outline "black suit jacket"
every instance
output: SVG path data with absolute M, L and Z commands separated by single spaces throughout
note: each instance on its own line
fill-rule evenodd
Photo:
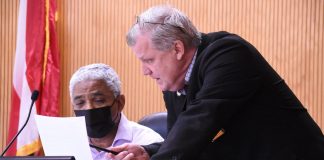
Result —
M 164 98 L 168 113 L 168 135 L 163 144 L 154 144 L 144 147 L 150 153 L 158 152 L 150 158 L 156 160 L 173 159 L 214 159 L 237 160 L 288 160 L 303 159 L 308 160 L 313 159 L 324 160 L 324 138 L 322 132 L 293 93 L 278 74 L 271 67 L 254 47 L 246 41 L 236 35 L 225 32 L 203 34 L 202 43 L 197 52 L 197 58 L 190 79 L 186 96 L 177 96 L 175 92 L 164 92 Z M 222 129 L 225 133 L 215 140 L 215 135 Z

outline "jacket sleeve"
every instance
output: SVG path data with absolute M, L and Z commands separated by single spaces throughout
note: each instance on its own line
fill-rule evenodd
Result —
M 178 117 L 170 131 L 167 138 L 161 146 L 158 152 L 152 158 L 153 160 L 168 159 L 197 159 L 204 150 L 211 142 L 220 129 L 225 129 L 225 135 L 227 127 L 231 121 L 235 120 L 235 115 L 248 107 L 248 103 L 256 93 L 260 85 L 261 78 L 258 74 L 257 63 L 257 59 L 254 58 L 253 54 L 259 54 L 257 51 L 236 39 L 229 38 L 225 38 L 214 42 L 210 45 L 201 53 L 202 57 L 198 58 L 195 65 L 190 79 L 189 88 L 187 95 L 189 100 L 186 106 L 186 110 L 181 113 Z
M 163 142 L 158 142 L 160 143 L 155 143 L 147 145 L 142 145 L 142 146 L 149 155 L 150 157 L 157 152 Z

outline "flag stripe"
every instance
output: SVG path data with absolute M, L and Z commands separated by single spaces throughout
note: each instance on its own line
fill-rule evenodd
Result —
M 12 96 L 11 102 L 12 106 L 10 116 L 10 127 L 8 137 L 8 143 L 10 142 L 20 128 L 19 126 L 20 106 L 21 102 L 20 98 L 22 93 L 23 85 L 23 79 L 25 71 L 25 49 L 26 25 L 27 2 L 26 0 L 25 0 L 21 0 L 20 2 L 18 20 L 17 36 L 16 47 L 16 53 L 14 67 L 13 79 Z M 17 139 L 9 149 L 6 154 L 12 156 L 16 155 L 16 153 Z
M 43 89 L 42 97 L 41 106 L 46 106 L 48 107 L 43 107 L 39 110 L 42 115 L 53 116 L 58 116 L 59 112 L 58 108 L 59 100 L 59 92 L 60 80 L 59 73 L 60 75 L 59 68 L 59 54 L 57 43 L 57 39 L 55 27 L 55 20 L 56 22 L 55 16 L 57 8 L 56 7 L 56 2 L 55 0 L 51 0 L 49 1 L 48 12 L 48 19 L 49 19 L 47 27 L 48 27 L 48 32 L 50 33 L 46 39 L 48 42 L 49 46 L 48 51 L 46 55 L 46 62 L 45 79 Z
M 41 80 L 43 68 L 44 54 L 45 32 L 45 3 L 44 1 L 34 0 L 28 0 L 27 8 L 26 39 L 26 62 L 27 68 L 26 72 L 27 80 L 29 85 L 32 90 L 38 89 L 39 91 L 41 88 Z
M 26 126 L 17 139 L 17 153 L 24 153 L 22 154 L 15 154 L 18 156 L 28 155 L 32 153 L 38 149 L 34 147 L 33 151 L 29 152 L 23 152 L 23 151 L 19 149 L 26 145 L 33 143 L 34 140 L 38 138 L 38 133 L 35 124 L 34 115 L 36 112 L 36 110 L 34 106 L 31 113 L 30 118 Z M 23 124 L 26 122 L 31 102 L 31 92 L 30 87 L 27 81 L 26 76 L 24 76 L 23 79 L 22 91 L 20 99 L 20 103 L 19 122 L 19 129 L 22 128 Z
M 10 128 L 8 136 L 8 142 L 7 142 L 8 144 L 15 135 L 18 131 L 18 126 L 19 120 L 18 122 L 20 107 L 20 99 L 14 87 L 12 87 L 12 106 L 10 116 Z M 16 154 L 17 142 L 18 141 L 14 141 L 14 142 L 7 152 L 6 155 L 14 155 Z

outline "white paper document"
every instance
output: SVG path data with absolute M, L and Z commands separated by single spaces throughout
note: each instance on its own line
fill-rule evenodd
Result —
M 86 129 L 85 121 L 84 117 L 50 117 L 46 116 L 36 115 L 35 118 L 37 126 L 40 136 L 41 140 L 44 150 L 46 156 L 74 156 L 78 160 L 92 160 L 92 157 L 89 145 Z

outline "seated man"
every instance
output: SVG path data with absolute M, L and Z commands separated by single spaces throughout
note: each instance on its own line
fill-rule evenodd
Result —
M 160 135 L 149 128 L 128 120 L 122 112 L 125 104 L 125 96 L 121 94 L 120 87 L 120 80 L 117 74 L 110 66 L 103 64 L 93 64 L 82 67 L 74 73 L 71 79 L 69 88 L 72 105 L 76 116 L 85 116 L 87 132 L 90 144 L 92 144 L 99 147 L 106 148 L 113 146 L 117 146 L 126 143 L 134 143 L 142 145 L 145 145 L 156 142 L 160 142 L 164 140 Z M 105 159 L 105 152 L 92 148 L 91 149 L 93 159 Z

